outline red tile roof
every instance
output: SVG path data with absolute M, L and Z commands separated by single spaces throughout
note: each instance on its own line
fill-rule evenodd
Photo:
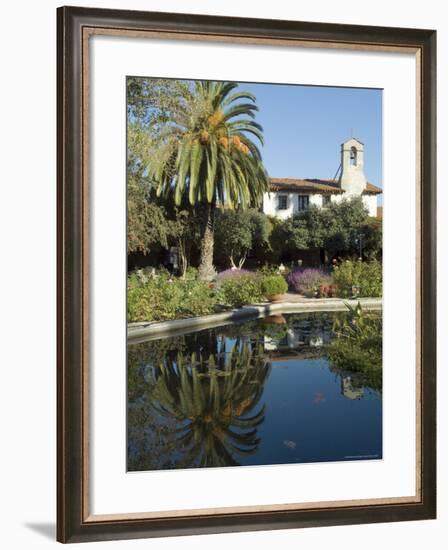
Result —
M 340 188 L 339 183 L 333 180 L 319 179 L 307 179 L 285 178 L 270 178 L 270 187 L 272 191 L 303 192 L 310 192 L 326 194 L 340 194 L 345 192 Z M 363 194 L 378 194 L 382 193 L 382 189 L 368 182 L 366 188 Z
M 384 191 L 382 189 L 368 182 L 366 188 L 363 193 L 364 194 L 380 194 Z

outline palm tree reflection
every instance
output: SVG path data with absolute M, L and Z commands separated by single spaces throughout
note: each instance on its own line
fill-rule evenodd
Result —
M 172 425 L 174 419 L 176 427 L 160 440 L 165 452 L 176 457 L 171 467 L 182 468 L 239 465 L 238 457 L 256 453 L 260 440 L 257 436 L 257 428 L 264 419 L 265 406 L 260 404 L 264 383 L 269 375 L 270 365 L 264 355 L 262 341 L 255 341 L 247 337 L 237 337 L 230 340 L 207 331 L 185 339 L 190 345 L 180 351 L 166 354 L 153 364 L 151 376 L 153 387 L 150 393 L 152 409 L 156 416 Z

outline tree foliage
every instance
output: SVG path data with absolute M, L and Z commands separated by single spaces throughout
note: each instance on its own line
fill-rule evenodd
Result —
M 329 207 L 324 209 L 313 206 L 282 222 L 275 223 L 272 235 L 271 248 L 285 252 L 313 249 L 323 249 L 332 255 L 337 254 L 348 255 L 357 253 L 359 249 L 359 238 L 362 237 L 362 250 L 364 255 L 370 259 L 379 256 L 381 249 L 381 222 L 372 221 L 368 216 L 368 212 L 359 196 L 336 203 L 332 203 Z
M 253 120 L 258 109 L 253 94 L 243 91 L 237 91 L 238 84 L 231 82 L 220 82 L 198 81 L 194 83 L 194 90 L 185 105 L 165 127 L 165 135 L 155 145 L 154 153 L 150 159 L 149 174 L 156 183 L 158 196 L 172 197 L 176 205 L 180 205 L 182 200 L 186 196 L 192 206 L 201 203 L 215 204 L 218 202 L 227 206 L 244 208 L 261 203 L 263 192 L 268 189 L 267 176 L 262 164 L 259 149 L 249 135 L 254 136 L 259 142 L 263 143 L 262 127 Z
M 155 245 L 168 247 L 168 235 L 165 212 L 164 208 L 155 202 L 150 180 L 148 179 L 146 167 L 146 155 L 151 143 L 150 137 L 140 122 L 128 122 L 127 139 L 127 202 L 128 230 L 127 248 L 128 252 L 141 252 L 145 254 L 149 253 Z
M 362 227 L 360 232 L 363 236 L 363 253 L 368 260 L 381 259 L 382 251 L 382 242 L 383 238 L 382 229 L 382 220 L 377 218 L 369 218 L 365 224 Z
M 174 208 L 173 212 L 167 223 L 169 236 L 177 246 L 179 257 L 181 277 L 185 277 L 186 272 L 190 262 L 192 246 L 200 240 L 200 225 L 198 219 L 190 209 L 184 209 Z
M 238 83 L 195 81 L 191 88 L 184 92 L 178 109 L 169 111 L 160 131 L 149 150 L 148 175 L 155 184 L 158 196 L 179 206 L 186 200 L 197 209 L 202 228 L 200 274 L 202 278 L 209 278 L 213 275 L 214 211 L 217 204 L 233 208 L 245 208 L 261 204 L 263 194 L 268 188 L 268 180 L 258 147 L 251 137 L 263 143 L 262 127 L 253 120 L 258 109 L 253 94 L 237 89 Z
M 172 121 L 180 119 L 185 113 L 187 100 L 191 95 L 191 86 L 188 81 L 136 78 L 128 78 L 127 87 L 128 96 L 127 161 L 128 187 L 128 252 L 138 252 L 149 253 L 155 244 L 166 248 L 172 243 L 179 247 L 182 272 L 187 269 L 189 253 L 189 239 L 197 237 L 194 233 L 194 217 L 184 209 L 171 209 L 162 203 L 156 196 L 154 183 L 149 174 L 148 166 L 157 143 L 164 139 L 165 135 L 173 133 Z
M 138 122 L 148 135 L 154 138 L 165 133 L 169 126 L 186 112 L 186 104 L 191 95 L 191 81 L 129 77 L 127 81 L 127 100 L 128 120 L 131 124 Z
M 284 226 L 280 229 L 278 238 L 280 242 L 283 242 L 285 247 L 289 250 L 304 250 L 309 248 L 312 237 L 310 233 L 310 229 L 306 220 L 296 216 L 285 221 Z
M 240 210 L 225 210 L 220 212 L 217 217 L 215 232 L 216 239 L 219 244 L 219 250 L 216 251 L 216 256 L 225 259 L 233 267 L 241 268 L 245 261 L 249 251 L 257 249 L 262 249 L 269 246 L 269 237 L 272 229 L 272 225 L 266 215 L 254 209 Z
M 133 175 L 128 178 L 128 228 L 127 249 L 128 253 L 133 252 L 141 252 L 147 255 L 156 244 L 166 248 L 168 245 L 168 239 L 169 233 L 164 209 L 150 200 L 148 189 Z
M 359 237 L 362 226 L 367 220 L 368 212 L 362 201 L 361 196 L 346 200 L 342 200 L 339 204 L 331 204 L 328 210 L 324 210 L 330 218 L 327 225 L 329 231 L 323 243 L 323 248 L 327 249 L 331 254 L 338 253 L 354 253 L 357 249 L 357 240 Z

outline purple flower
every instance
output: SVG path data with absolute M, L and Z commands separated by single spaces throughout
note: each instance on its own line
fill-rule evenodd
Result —
M 328 271 L 321 268 L 296 268 L 287 274 L 286 279 L 290 288 L 298 293 L 308 295 L 314 295 L 318 290 L 321 285 L 330 285 L 332 282 L 332 278 Z

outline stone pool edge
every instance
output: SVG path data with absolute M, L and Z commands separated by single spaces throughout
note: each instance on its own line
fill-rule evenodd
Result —
M 214 328 L 232 322 L 258 318 L 273 314 L 330 311 L 346 311 L 346 304 L 354 306 L 359 302 L 364 309 L 373 310 L 382 310 L 382 298 L 361 298 L 356 300 L 333 298 L 321 299 L 310 299 L 299 302 L 289 302 L 267 303 L 250 305 L 224 312 L 189 318 L 158 322 L 148 322 L 128 323 L 127 328 L 127 336 L 128 342 L 133 344 L 148 340 L 156 337 L 173 335 L 182 331 L 193 331 L 204 328 Z

